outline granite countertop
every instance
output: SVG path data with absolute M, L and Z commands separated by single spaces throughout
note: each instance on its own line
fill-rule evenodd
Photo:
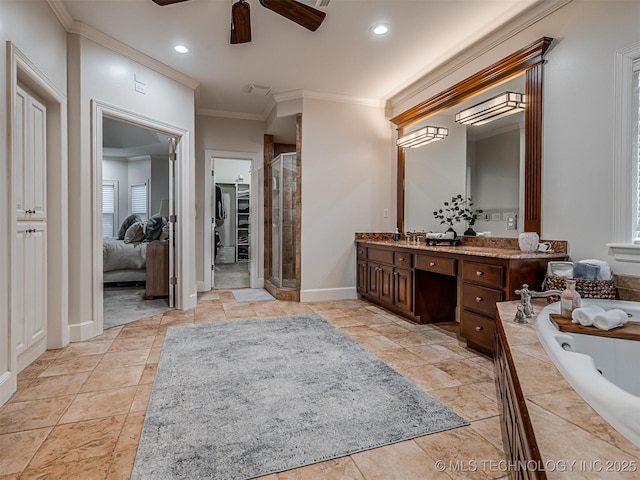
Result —
M 548 478 L 572 479 L 579 478 L 595 479 L 610 478 L 640 478 L 640 450 L 612 427 L 581 398 L 565 380 L 546 353 L 537 337 L 535 329 L 536 315 L 526 325 L 513 322 L 519 301 L 497 303 L 498 312 L 526 402 L 534 432 Z M 535 312 L 539 312 L 547 305 L 544 299 L 533 299 L 532 303 Z
M 497 246 L 474 246 L 470 245 L 448 246 L 433 246 L 423 243 L 419 245 L 406 243 L 404 240 L 399 241 L 371 239 L 356 239 L 356 242 L 376 246 L 382 246 L 406 248 L 420 252 L 436 252 L 451 253 L 461 255 L 468 255 L 508 259 L 558 259 L 567 257 L 567 253 L 551 252 L 542 253 L 538 252 L 530 253 L 525 253 L 519 250 Z

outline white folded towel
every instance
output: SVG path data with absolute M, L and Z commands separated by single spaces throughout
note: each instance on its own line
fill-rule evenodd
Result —
M 594 319 L 593 325 L 598 328 L 604 330 L 609 330 L 616 327 L 621 326 L 627 322 L 628 318 L 626 312 L 620 309 L 613 309 L 601 314 L 597 314 Z
M 576 308 L 572 313 L 572 323 L 579 324 L 585 326 L 592 326 L 594 322 L 596 316 L 606 313 L 602 307 L 596 305 L 592 305 L 592 306 Z
M 605 261 L 594 259 L 587 259 L 579 261 L 582 263 L 586 263 L 599 266 L 600 268 L 598 275 L 597 280 L 610 280 L 612 276 L 610 265 Z

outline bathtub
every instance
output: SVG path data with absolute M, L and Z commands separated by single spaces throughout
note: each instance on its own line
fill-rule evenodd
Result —
M 567 381 L 585 401 L 621 434 L 640 448 L 640 341 L 626 340 L 579 334 L 560 332 L 549 314 L 560 313 L 560 303 L 556 302 L 545 307 L 538 316 L 536 322 L 536 333 L 548 355 Z M 640 322 L 640 302 L 582 299 L 582 306 L 599 305 L 605 309 L 619 308 L 631 314 L 630 321 Z

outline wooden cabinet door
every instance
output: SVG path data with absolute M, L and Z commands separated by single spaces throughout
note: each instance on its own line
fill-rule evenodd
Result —
M 379 286 L 380 286 L 379 294 L 379 298 L 389 304 L 393 304 L 394 296 L 394 287 L 395 281 L 394 270 L 393 266 L 381 265 L 378 271 L 380 276 Z
M 413 270 L 396 268 L 394 275 L 395 291 L 394 300 L 397 307 L 409 312 L 413 312 Z
M 367 263 L 366 286 L 366 293 L 372 296 L 378 297 L 380 293 L 380 277 L 378 272 L 380 267 L 380 265 L 376 263 L 371 263 Z
M 357 261 L 357 291 L 361 293 L 366 293 L 367 285 L 367 272 L 368 270 L 366 261 Z

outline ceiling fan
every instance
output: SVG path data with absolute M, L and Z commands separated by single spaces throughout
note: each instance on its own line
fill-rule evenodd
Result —
M 312 7 L 295 0 L 259 0 L 261 5 L 270 10 L 300 25 L 309 30 L 314 31 L 321 25 L 326 15 L 325 13 Z M 239 0 L 232 5 L 231 44 L 247 43 L 251 41 L 250 12 L 250 6 L 246 0 Z M 162 6 L 183 2 L 189 0 L 151 0 L 155 3 Z

